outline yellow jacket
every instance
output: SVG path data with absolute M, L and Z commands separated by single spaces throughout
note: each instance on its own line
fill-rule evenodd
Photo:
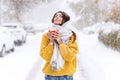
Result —
M 54 71 L 53 72 L 52 67 L 50 63 L 52 57 L 54 46 L 49 44 L 49 39 L 46 33 L 45 33 L 42 38 L 42 40 L 40 50 L 40 55 L 45 61 L 46 59 L 46 63 L 43 69 L 43 73 L 47 74 L 45 75 L 58 76 L 69 75 L 69 76 L 73 75 L 76 70 L 76 55 L 78 52 L 78 46 L 76 40 L 76 36 L 74 32 L 73 34 L 70 38 L 69 44 L 67 45 L 66 45 L 63 43 L 59 45 L 59 49 L 62 56 L 65 61 L 64 67 L 60 70 L 58 71 Z

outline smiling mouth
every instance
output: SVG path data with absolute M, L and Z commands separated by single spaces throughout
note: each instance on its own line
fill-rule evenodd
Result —
M 54 20 L 57 21 L 61 21 L 59 20 Z

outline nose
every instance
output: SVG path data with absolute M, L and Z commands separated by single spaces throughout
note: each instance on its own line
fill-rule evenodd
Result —
M 59 14 L 58 16 L 57 14 L 56 18 L 60 18 Z
M 54 18 L 59 19 L 59 17 L 57 16 Z

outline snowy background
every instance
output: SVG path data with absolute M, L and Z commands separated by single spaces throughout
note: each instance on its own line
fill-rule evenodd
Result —
M 98 36 L 99 36 L 99 32 L 101 29 L 108 30 L 112 30 L 113 28 L 116 24 L 118 25 L 117 29 L 120 28 L 120 12 L 120 8 L 119 3 L 120 5 L 120 0 L 0 0 L 0 26 L 4 23 L 10 23 L 8 22 L 26 24 L 26 23 L 35 24 L 42 24 L 41 29 L 44 29 L 45 24 L 47 24 L 51 23 L 51 19 L 53 15 L 55 12 L 60 10 L 64 11 L 70 15 L 71 19 L 70 23 L 75 27 L 78 37 L 79 50 L 79 54 L 77 56 L 77 63 L 78 63 L 77 67 L 77 71 L 74 76 L 74 80 L 120 80 L 120 52 L 109 47 L 106 47 L 103 43 L 99 41 Z M 41 39 L 43 32 L 40 32 L 34 35 L 28 35 L 27 38 L 27 43 L 22 46 L 17 46 L 15 47 L 15 51 L 9 54 L 9 53 L 4 57 L 0 57 L 0 80 L 44 80 L 44 75 L 41 70 L 42 69 L 45 62 L 44 61 L 39 55 L 40 45 Z M 110 26 L 112 27 L 106 27 L 106 22 L 110 22 Z

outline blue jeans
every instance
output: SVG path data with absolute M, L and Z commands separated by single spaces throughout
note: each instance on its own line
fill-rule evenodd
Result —
M 45 80 L 73 80 L 73 76 L 53 76 L 45 75 Z

